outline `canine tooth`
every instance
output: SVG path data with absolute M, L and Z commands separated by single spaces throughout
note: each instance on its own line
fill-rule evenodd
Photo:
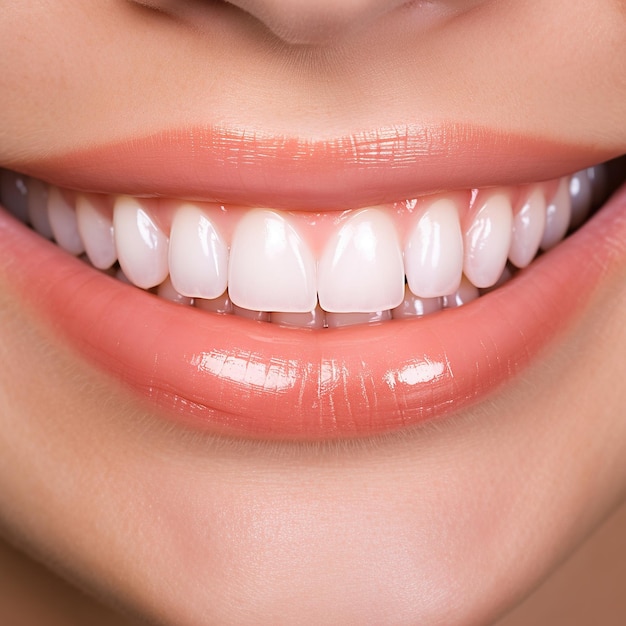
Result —
M 465 233 L 464 242 L 464 273 L 475 286 L 483 288 L 491 286 L 498 280 L 505 266 L 511 243 L 513 219 L 511 203 L 506 194 L 501 192 L 492 192 L 479 197 L 479 207 Z
M 392 310 L 392 317 L 395 319 L 401 319 L 417 317 L 421 317 L 430 313 L 440 310 L 443 305 L 442 299 L 438 297 L 434 298 L 421 298 L 413 294 L 408 287 L 405 290 L 405 296 L 403 302 L 397 307 Z
M 535 186 L 528 194 L 520 210 L 514 215 L 511 246 L 508 257 L 516 267 L 522 268 L 528 266 L 536 255 L 544 232 L 546 219 L 546 204 L 544 194 L 541 186 Z
M 456 290 L 460 283 L 463 270 L 463 241 L 457 206 L 451 199 L 442 198 L 434 202 L 423 212 L 409 236 L 404 253 L 405 270 L 409 287 L 414 294 L 424 298 L 440 297 Z
M 8 170 L 0 170 L 0 199 L 7 210 L 24 223 L 28 223 L 27 182 L 27 177 Z
M 27 183 L 28 194 L 27 199 L 28 219 L 33 228 L 42 236 L 48 239 L 53 239 L 53 233 L 50 224 L 48 213 L 48 186 L 36 179 L 29 179 Z
M 160 284 L 157 290 L 157 294 L 159 297 L 178 304 L 187 305 L 191 305 L 193 301 L 192 299 L 181 294 L 175 289 L 169 277 L 164 282 Z
M 145 209 L 146 201 L 140 202 L 136 199 L 128 196 L 119 196 L 115 202 L 113 219 L 115 234 L 115 240 L 119 262 L 127 278 L 138 287 L 149 289 L 158 285 L 164 281 L 168 274 L 168 239 L 158 227 Z
M 394 308 L 402 302 L 404 295 L 404 265 L 395 227 L 391 219 L 380 210 L 371 208 L 360 211 L 346 221 L 328 243 L 320 260 L 318 272 L 318 294 L 321 307 L 328 312 L 341 313 L 353 312 L 370 313 Z
M 217 298 L 211 299 L 202 299 L 198 298 L 194 299 L 194 304 L 197 308 L 215 313 L 224 314 L 232 314 L 233 310 L 233 306 L 228 296 L 228 292 L 225 292 Z
M 564 238 L 568 230 L 571 218 L 571 202 L 569 192 L 568 178 L 564 178 L 559 181 L 557 190 L 555 194 L 548 204 L 546 211 L 546 226 L 540 246 L 542 250 L 546 251 L 552 248 Z
M 328 328 L 336 328 L 340 327 L 364 324 L 371 324 L 391 320 L 392 316 L 390 309 L 376 312 L 348 313 L 326 312 L 326 320 Z
M 169 264 L 170 277 L 174 286 L 179 293 L 189 297 L 198 297 L 206 299 L 216 298 L 227 289 L 228 249 L 226 243 L 211 221 L 199 207 L 191 204 L 185 204 L 176 211 L 173 219 L 170 233 Z
M 571 222 L 570 227 L 574 229 L 582 225 L 587 218 L 592 207 L 593 201 L 593 192 L 591 180 L 590 181 L 588 170 L 583 170 L 572 175 L 569 182 L 569 190 L 571 205 Z
M 270 313 L 262 311 L 256 310 L 252 310 L 234 305 L 233 306 L 233 314 L 239 317 L 242 317 L 256 321 L 269 322 L 270 320 Z
M 457 308 L 477 299 L 480 295 L 479 289 L 464 276 L 458 289 L 455 293 L 448 295 L 443 298 L 443 304 L 444 308 Z
M 85 251 L 84 245 L 78 230 L 77 219 L 75 210 L 67 201 L 59 189 L 55 187 L 50 187 L 48 194 L 48 215 L 51 228 L 55 240 L 59 246 L 71 254 L 78 256 Z
M 237 226 L 232 240 L 228 278 L 229 294 L 233 304 L 246 309 L 260 311 L 307 312 L 315 308 L 317 300 L 316 291 L 316 270 L 314 257 L 305 242 L 287 219 L 275 211 L 262 209 L 249 212 L 242 218 Z
M 111 267 L 117 260 L 113 222 L 103 211 L 99 210 L 97 205 L 104 202 L 104 198 L 96 196 L 78 195 L 76 201 L 76 213 L 78 229 L 85 246 L 87 255 L 95 268 L 105 270 Z
M 326 323 L 325 318 L 325 313 L 319 306 L 309 313 L 271 313 L 270 320 L 273 323 L 285 326 L 304 328 L 310 328 L 315 329 L 324 328 Z

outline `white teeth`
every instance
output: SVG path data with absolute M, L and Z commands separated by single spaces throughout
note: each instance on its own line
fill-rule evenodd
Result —
M 403 302 L 397 307 L 392 310 L 392 315 L 394 319 L 403 319 L 407 318 L 420 317 L 439 310 L 443 307 L 443 303 L 441 298 L 421 298 L 413 294 L 407 287 L 405 290 L 405 296 Z
M 571 218 L 571 204 L 568 180 L 565 178 L 559 181 L 557 190 L 555 194 L 548 204 L 546 211 L 546 224 L 544 234 L 540 246 L 542 250 L 546 251 L 552 248 L 564 238 L 568 230 Z
M 404 259 L 407 281 L 411 292 L 423 298 L 436 298 L 450 293 L 456 290 L 460 283 L 463 270 L 463 243 L 458 208 L 452 200 L 443 198 L 436 201 L 423 212 L 408 238 L 404 253 Z
M 465 233 L 464 241 L 465 247 L 464 272 L 468 279 L 477 287 L 484 288 L 492 286 L 498 280 L 505 266 L 511 243 L 513 219 L 511 204 L 507 195 L 502 192 L 491 192 L 479 196 L 478 209 Z
M 48 216 L 48 190 L 47 185 L 35 179 L 28 179 L 27 184 L 28 193 L 27 200 L 28 219 L 32 226 L 39 234 L 48 239 L 53 239 L 53 235 Z
M 117 254 L 115 244 L 114 229 L 112 220 L 108 218 L 103 210 L 98 210 L 98 202 L 104 202 L 102 198 L 80 195 L 76 198 L 76 214 L 79 232 L 84 243 L 86 251 L 91 263 L 97 268 L 105 270 L 111 267 L 117 260 Z
M 246 309 L 261 311 L 308 312 L 314 309 L 317 301 L 316 290 L 316 270 L 314 258 L 306 243 L 285 217 L 274 211 L 266 210 L 255 210 L 246 214 L 237 225 L 232 241 L 228 280 L 229 294 L 233 304 Z
M 26 177 L 8 170 L 0 170 L 0 197 L 5 208 L 24 223 L 28 222 L 27 194 L 28 194 Z
M 388 320 L 420 317 L 439 310 L 461 306 L 501 286 L 514 275 L 515 269 L 528 267 L 539 250 L 549 250 L 586 219 L 593 206 L 606 196 L 608 185 L 604 166 L 596 166 L 548 183 L 519 188 L 471 191 L 472 202 L 463 202 L 461 192 L 422 199 L 395 213 L 384 207 L 373 207 L 329 215 L 304 215 L 268 209 L 215 208 L 206 203 L 164 201 L 64 191 L 31 178 L 0 169 L 0 199 L 6 208 L 47 238 L 54 238 L 60 247 L 118 279 L 144 289 L 152 289 L 162 299 L 222 314 L 231 314 L 281 325 L 312 329 L 376 323 Z M 512 197 L 520 198 L 513 212 Z M 327 238 L 321 248 L 320 235 Z
M 348 312 L 359 312 L 368 313 L 394 308 L 402 302 L 404 295 L 404 270 L 402 256 L 393 222 L 385 213 L 376 209 L 365 209 L 357 213 L 345 222 L 326 247 L 319 264 L 318 287 L 320 305 L 326 311 L 339 313 Z
M 443 304 L 444 308 L 457 308 L 466 304 L 478 298 L 480 295 L 479 289 L 464 276 L 458 289 L 454 293 L 444 297 L 443 300 Z
M 569 189 L 571 204 L 571 222 L 570 227 L 574 229 L 582 225 L 587 218 L 592 207 L 593 201 L 593 192 L 591 180 L 590 181 L 588 170 L 584 170 L 571 176 L 569 184 Z
M 510 260 L 517 268 L 527 267 L 536 255 L 538 251 L 545 227 L 546 215 L 546 204 L 543 189 L 539 186 L 535 186 L 527 195 L 520 210 L 515 215 L 513 221 L 513 229 L 511 247 L 508 255 Z
M 54 238 L 58 245 L 71 254 L 78 256 L 84 252 L 85 250 L 81 237 L 79 233 L 76 214 L 74 208 L 66 200 L 59 189 L 55 187 L 50 187 L 48 195 L 48 215 L 51 228 Z
M 205 299 L 217 298 L 227 289 L 228 251 L 227 245 L 210 220 L 199 207 L 187 203 L 177 210 L 173 220 L 170 235 L 169 262 L 170 278 L 177 291 L 189 297 L 197 297 Z
M 386 311 L 354 313 L 326 313 L 326 320 L 328 328 L 334 328 L 357 325 L 378 323 L 390 320 L 393 318 L 390 310 L 384 310 Z
M 139 287 L 147 289 L 157 286 L 164 281 L 168 274 L 168 239 L 155 223 L 142 204 L 137 199 L 127 196 L 122 196 L 116 199 L 114 210 L 114 219 L 115 239 L 119 262 L 124 273 L 130 282 Z

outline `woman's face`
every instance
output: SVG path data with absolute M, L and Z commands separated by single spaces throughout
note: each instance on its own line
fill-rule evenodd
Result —
M 104 276 L 26 229 L 2 211 L 0 222 L 0 420 L 0 527 L 6 537 L 105 601 L 162 624 L 481 624 L 495 619 L 523 596 L 622 500 L 626 483 L 626 361 L 626 198 L 623 192 L 577 232 L 522 270 L 507 284 L 454 311 L 341 329 L 296 329 L 178 306 Z M 436 200 L 459 209 L 464 247 L 480 224 L 506 230 L 495 217 L 475 222 L 483 198 L 509 198 L 509 228 L 531 189 L 555 195 L 558 178 L 626 153 L 626 3 L 522 0 L 345 0 L 153 0 L 2 2 L 1 7 L 0 167 L 62 187 L 61 197 L 75 208 L 79 192 L 105 216 L 117 194 L 130 206 L 149 206 L 154 249 L 164 245 L 183 199 L 229 217 L 224 224 L 264 215 L 241 246 L 255 249 L 254 232 L 298 226 L 311 243 L 311 262 L 320 274 L 327 240 L 363 207 L 377 206 L 361 226 L 378 242 L 392 219 L 406 261 L 408 228 Z M 4 196 L 26 181 L 6 174 Z M 393 246 L 375 262 L 392 265 Z

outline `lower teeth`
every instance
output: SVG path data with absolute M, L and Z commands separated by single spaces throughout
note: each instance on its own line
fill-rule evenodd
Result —
M 301 303 L 292 311 L 276 312 L 245 307 L 247 297 L 232 303 L 228 287 L 219 297 L 198 297 L 192 292 L 183 296 L 174 285 L 174 277 L 168 276 L 167 257 L 160 256 L 160 269 L 140 285 L 159 297 L 184 306 L 191 306 L 214 314 L 233 315 L 284 326 L 316 329 L 365 324 L 376 324 L 395 319 L 419 318 L 441 310 L 465 305 L 511 279 L 520 267 L 525 267 L 537 253 L 537 246 L 546 251 L 555 245 L 570 231 L 583 223 L 594 206 L 598 206 L 603 198 L 606 184 L 603 166 L 597 166 L 544 186 L 534 186 L 532 191 L 516 189 L 501 193 L 498 201 L 508 207 L 509 231 L 516 228 L 528 231 L 525 239 L 511 235 L 503 252 L 492 241 L 486 245 L 481 233 L 480 208 L 468 217 L 460 210 L 458 216 L 452 201 L 447 198 L 421 199 L 402 204 L 402 216 L 396 229 L 401 233 L 405 222 L 415 226 L 415 207 L 418 202 L 428 207 L 453 205 L 452 213 L 448 212 L 457 225 L 463 224 L 465 257 L 462 252 L 457 276 L 452 271 L 452 281 L 457 287 L 450 293 L 440 287 L 447 279 L 425 279 L 409 272 L 404 281 L 404 294 L 400 285 L 394 283 L 394 296 L 387 299 L 388 306 L 375 311 L 376 296 L 354 311 L 347 310 L 345 304 L 331 311 L 325 311 L 318 303 L 312 311 L 303 310 Z M 111 225 L 113 220 L 102 212 L 93 211 L 88 233 L 76 217 L 76 207 L 83 196 L 50 187 L 38 181 L 0 169 L 0 198 L 7 209 L 46 238 L 55 240 L 59 246 L 124 282 L 132 284 L 141 283 L 137 279 L 129 280 L 122 269 L 125 264 L 122 253 L 112 248 L 114 234 L 110 226 L 110 244 L 95 241 L 109 233 L 95 222 L 101 218 Z M 388 213 L 375 209 L 334 214 L 329 220 L 337 220 L 333 227 L 340 236 L 345 225 L 352 217 L 342 220 L 347 213 L 356 217 L 370 211 L 376 219 Z M 501 214 L 494 208 L 496 201 L 487 200 L 485 213 L 497 216 L 481 219 L 490 219 L 489 227 L 496 228 Z M 417 254 L 397 237 L 405 264 Z M 318 268 L 328 254 L 318 251 L 314 267 Z M 356 279 L 366 285 L 370 277 L 366 268 Z M 144 262 L 141 275 L 143 281 L 153 268 Z M 473 192 L 472 199 L 484 193 L 487 198 L 499 196 L 496 192 Z M 169 246 L 169 238 L 162 231 L 158 231 L 163 245 Z M 536 222 L 540 215 L 540 232 L 531 233 Z M 281 218 L 279 212 L 267 212 L 271 219 L 274 214 Z M 550 198 L 546 197 L 545 189 L 552 189 Z M 433 207 L 431 215 L 441 215 L 441 208 L 438 214 Z M 371 279 L 385 285 L 378 276 Z M 342 299 L 335 294 L 328 301 Z M 424 232 L 434 232 L 431 224 Z M 537 242 L 528 246 L 527 242 L 533 238 Z M 489 258 L 489 254 L 497 256 L 497 262 Z M 471 237 L 477 238 L 478 243 L 473 245 Z M 452 258 L 459 257 L 456 248 Z M 131 275 L 135 268 L 130 261 Z M 373 246 L 386 247 L 378 242 Z M 480 288 L 471 282 L 468 274 Z M 413 294 L 413 288 L 422 296 Z M 118 237 L 114 245 L 120 246 Z M 466 213 L 470 215 L 471 203 Z M 440 231 L 444 228 L 436 222 Z M 360 265 L 351 259 L 352 265 Z M 518 197 L 516 206 L 513 198 Z

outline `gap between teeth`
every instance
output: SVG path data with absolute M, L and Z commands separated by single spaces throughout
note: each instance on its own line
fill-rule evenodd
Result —
M 84 255 L 91 264 L 141 288 L 155 291 L 160 297 L 213 312 L 230 313 L 286 325 L 318 327 L 378 322 L 394 318 L 417 317 L 445 308 L 460 306 L 508 280 L 516 269 L 526 267 L 540 251 L 552 248 L 571 230 L 581 225 L 604 194 L 605 172 L 601 165 L 558 180 L 528 186 L 455 192 L 388 205 L 340 212 L 311 213 L 229 207 L 214 204 L 77 193 L 51 186 L 6 170 L 0 170 L 0 196 L 5 207 L 42 235 L 74 255 Z

